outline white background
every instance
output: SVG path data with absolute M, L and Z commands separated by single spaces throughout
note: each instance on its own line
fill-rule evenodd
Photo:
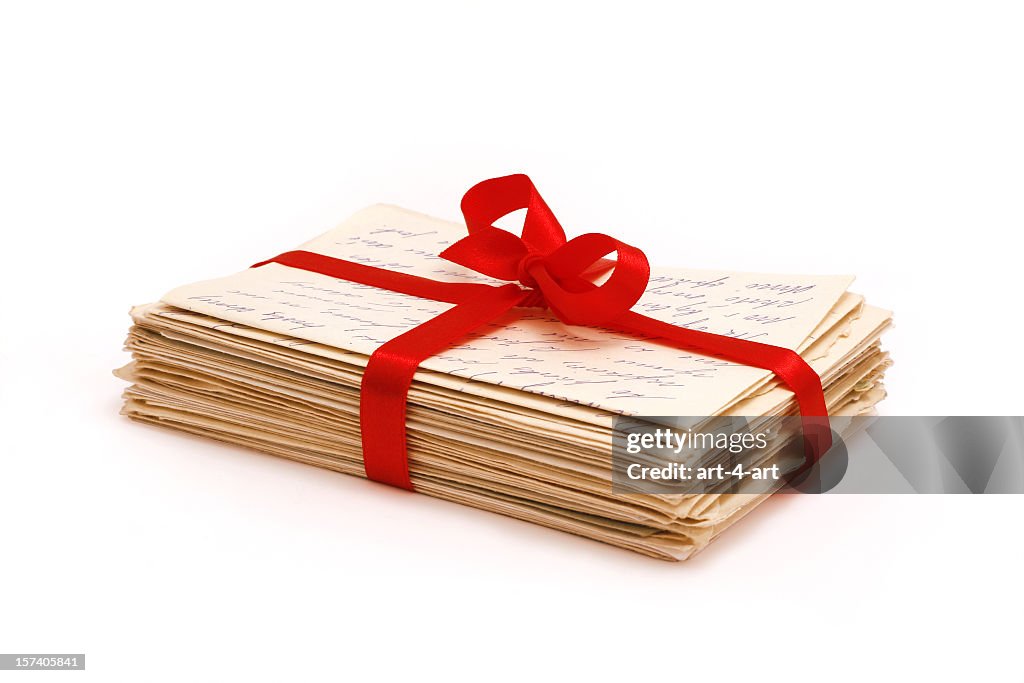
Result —
M 530 173 L 570 233 L 605 231 L 646 249 L 656 264 L 771 271 L 858 274 L 855 290 L 896 313 L 886 414 L 1022 414 L 1020 230 L 1024 227 L 1024 17 L 1016 3 L 964 2 L 752 3 L 448 3 L 435 1 L 403 6 L 380 3 L 4 3 L 0 12 L 0 633 L 0 652 L 87 652 L 85 674 L 8 674 L 12 680 L 330 680 L 468 678 L 670 680 L 963 679 L 1020 681 L 1024 497 L 789 497 L 773 500 L 693 561 L 676 566 L 463 507 L 134 423 L 118 416 L 120 385 L 109 372 L 127 359 L 120 350 L 130 305 L 153 300 L 175 285 L 231 272 L 306 241 L 367 204 L 383 200 L 456 220 L 461 193 L 479 179 L 520 171 Z

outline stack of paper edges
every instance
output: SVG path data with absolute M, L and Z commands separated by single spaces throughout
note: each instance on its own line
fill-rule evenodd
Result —
M 770 416 L 795 414 L 794 396 L 765 371 L 732 364 L 598 329 L 566 326 L 540 310 L 521 310 L 422 365 L 410 392 L 407 431 L 411 475 L 419 492 L 563 530 L 664 559 L 687 559 L 766 497 L 708 493 L 689 495 L 629 495 L 613 493 L 610 481 L 613 422 L 616 415 L 688 416 L 723 415 Z M 363 476 L 358 411 L 361 374 L 368 357 L 381 343 L 441 313 L 451 305 L 380 290 L 273 263 L 227 277 L 178 288 L 156 303 L 135 307 L 127 345 L 134 360 L 117 374 L 130 383 L 123 412 L 133 419 L 167 426 L 349 474 Z M 821 376 L 831 415 L 868 414 L 884 395 L 881 379 L 890 362 L 878 341 L 891 316 L 847 291 L 851 276 L 792 276 L 655 268 L 647 292 L 633 310 L 668 322 L 796 349 Z M 300 249 L 438 280 L 494 282 L 436 257 L 437 253 L 466 233 L 463 227 L 391 206 L 374 206 Z

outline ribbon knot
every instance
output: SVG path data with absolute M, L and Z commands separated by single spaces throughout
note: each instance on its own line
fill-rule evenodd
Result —
M 519 261 L 517 268 L 517 273 L 516 278 L 522 285 L 528 289 L 535 289 L 539 286 L 536 280 L 530 273 L 530 269 L 541 264 L 545 257 L 536 253 L 529 253 Z
M 650 276 L 649 263 L 642 251 L 607 235 L 596 233 L 585 234 L 568 241 L 561 226 L 528 177 L 523 173 L 484 181 L 469 190 L 463 198 L 462 207 L 469 234 L 442 252 L 441 257 L 486 275 L 505 281 L 517 281 L 529 290 L 539 290 L 549 309 L 564 323 L 579 325 L 597 325 L 606 323 L 627 312 L 644 293 Z M 526 207 L 522 236 L 494 227 L 493 223 L 499 218 Z M 594 280 L 610 271 L 610 275 L 599 285 Z M 613 262 L 603 258 L 614 252 L 618 259 Z

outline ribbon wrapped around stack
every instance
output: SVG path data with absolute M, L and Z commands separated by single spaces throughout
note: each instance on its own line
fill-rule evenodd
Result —
M 524 518 L 667 559 L 685 559 L 765 497 L 767 492 L 640 495 L 612 491 L 610 462 L 616 415 L 800 415 L 804 470 L 830 448 L 829 411 L 868 412 L 884 393 L 879 380 L 889 362 L 877 343 L 890 315 L 845 292 L 850 278 L 819 276 L 789 277 L 654 271 L 642 251 L 607 235 L 592 232 L 569 239 L 527 175 L 514 175 L 480 182 L 461 201 L 468 234 L 458 238 L 456 226 L 391 207 L 373 207 L 302 249 L 283 253 L 240 274 L 174 290 L 161 303 L 137 308 L 128 344 L 136 359 L 119 374 L 129 381 L 125 414 L 351 473 L 359 466 L 367 478 Z M 494 227 L 499 218 L 525 208 L 522 236 Z

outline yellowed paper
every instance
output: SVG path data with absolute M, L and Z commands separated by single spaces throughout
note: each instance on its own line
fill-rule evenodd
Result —
M 771 376 L 768 372 L 597 329 L 567 326 L 546 314 L 529 311 L 484 329 L 478 336 L 422 363 L 425 370 L 474 381 L 462 385 L 467 392 L 481 392 L 486 385 L 509 388 L 613 413 L 639 415 L 713 415 Z M 225 277 L 177 288 L 163 298 L 164 302 L 189 311 L 353 353 L 352 362 L 361 363 L 382 343 L 447 310 L 451 306 L 273 264 Z M 801 348 L 838 304 L 853 277 L 772 275 L 702 270 L 655 268 L 646 293 L 632 310 L 673 324 L 791 348 Z M 302 249 L 392 270 L 448 281 L 496 282 L 487 277 L 438 258 L 437 254 L 465 233 L 461 226 L 395 207 L 380 205 L 361 211 L 343 225 L 303 245 Z M 430 383 L 433 373 L 422 373 L 417 378 Z

